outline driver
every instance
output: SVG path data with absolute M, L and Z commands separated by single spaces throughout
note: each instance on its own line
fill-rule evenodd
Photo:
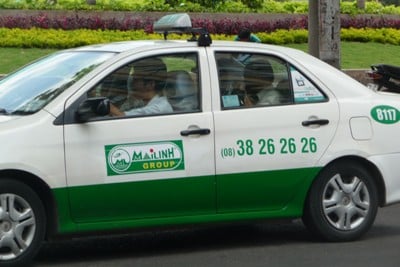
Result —
M 123 111 L 116 107 L 115 105 L 111 104 L 110 109 L 110 115 L 115 116 L 126 116 L 156 114 L 173 112 L 172 107 L 165 96 L 161 92 L 165 86 L 167 70 L 165 63 L 160 58 L 149 58 L 140 61 L 134 64 L 134 70 L 132 82 L 132 96 L 139 101 L 143 102 L 143 107 L 135 108 L 129 110 Z

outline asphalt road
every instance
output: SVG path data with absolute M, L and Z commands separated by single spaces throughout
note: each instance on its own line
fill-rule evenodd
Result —
M 300 221 L 289 223 L 265 223 L 200 227 L 192 227 L 179 230 L 171 230 L 159 232 L 148 232 L 108 237 L 75 239 L 71 241 L 60 241 L 51 243 L 44 246 L 35 260 L 33 266 L 61 266 L 76 267 L 80 266 L 91 267 L 120 267 L 124 266 L 153 267 L 157 266 L 168 267 L 195 267 L 199 266 L 214 267 L 253 267 L 257 266 L 280 267 L 290 266 L 301 267 L 328 267 L 332 266 L 339 267 L 349 266 L 354 267 L 400 267 L 400 205 L 393 205 L 379 210 L 378 216 L 371 230 L 360 241 L 345 243 L 325 243 L 314 240 L 304 227 Z

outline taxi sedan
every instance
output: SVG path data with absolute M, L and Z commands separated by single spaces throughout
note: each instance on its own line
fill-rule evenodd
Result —
M 54 236 L 123 229 L 275 218 L 302 218 L 309 230 L 320 238 L 330 241 L 348 241 L 357 239 L 368 231 L 374 222 L 378 207 L 400 202 L 400 135 L 399 118 L 400 99 L 398 95 L 371 90 L 336 69 L 301 51 L 282 47 L 251 43 L 212 41 L 204 31 L 197 40 L 183 41 L 164 40 L 154 41 L 134 41 L 95 45 L 57 52 L 41 59 L 3 78 L 0 82 L 0 261 L 3 266 L 23 265 L 34 257 L 43 241 Z

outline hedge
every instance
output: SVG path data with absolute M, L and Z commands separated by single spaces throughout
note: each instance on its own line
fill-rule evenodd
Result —
M 39 28 L 25 29 L 14 28 L 16 29 L 0 28 L 0 47 L 42 48 L 50 48 L 63 49 L 92 44 L 103 43 L 118 41 L 133 40 L 156 39 L 163 39 L 162 35 L 153 33 L 147 33 L 143 30 L 126 31 L 112 30 L 94 30 L 82 29 L 67 31 L 56 29 L 41 29 Z M 341 40 L 346 41 L 371 42 L 387 43 L 396 45 L 400 45 L 400 30 L 391 28 L 377 29 L 357 29 L 351 28 L 341 30 Z M 262 42 L 268 44 L 277 44 L 306 43 L 308 39 L 308 31 L 304 29 L 292 30 L 286 30 L 282 29 L 269 33 L 256 33 Z M 213 40 L 233 40 L 234 35 L 216 34 L 212 34 Z M 169 39 L 190 39 L 189 35 L 170 34 Z
M 182 0 L 96 0 L 96 5 L 88 5 L 86 0 L 0 0 L 0 9 L 23 9 L 46 10 L 102 10 L 125 11 L 162 11 L 185 12 L 218 12 L 241 13 L 255 12 L 262 13 L 276 13 L 299 14 L 304 14 L 308 12 L 308 0 L 298 1 L 251 0 L 198 0 L 194 1 Z M 392 5 L 384 5 L 375 1 L 366 1 L 366 9 L 358 9 L 356 0 L 351 1 L 341 1 L 340 6 L 340 10 L 342 14 L 400 14 L 400 7 Z

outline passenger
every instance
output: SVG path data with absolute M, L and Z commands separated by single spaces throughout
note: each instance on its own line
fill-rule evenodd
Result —
M 246 94 L 244 100 L 244 106 L 250 107 L 255 105 L 259 106 L 264 105 L 272 105 L 279 104 L 281 96 L 279 92 L 273 88 L 272 84 L 274 80 L 273 70 L 271 66 L 268 61 L 264 60 L 260 60 L 252 62 L 245 66 L 244 75 L 245 88 Z
M 256 35 L 251 33 L 251 31 L 247 28 L 243 28 L 245 29 L 240 30 L 239 34 L 236 36 L 234 40 L 237 41 L 252 42 L 261 43 L 261 41 Z
M 167 69 L 165 64 L 159 58 L 152 58 L 140 61 L 134 65 L 134 70 L 132 82 L 132 96 L 139 101 L 143 101 L 143 107 L 135 108 L 129 110 L 123 111 L 111 104 L 110 109 L 110 115 L 115 116 L 124 116 L 156 114 L 167 113 L 173 112 L 172 107 L 165 96 L 161 93 L 165 86 Z

